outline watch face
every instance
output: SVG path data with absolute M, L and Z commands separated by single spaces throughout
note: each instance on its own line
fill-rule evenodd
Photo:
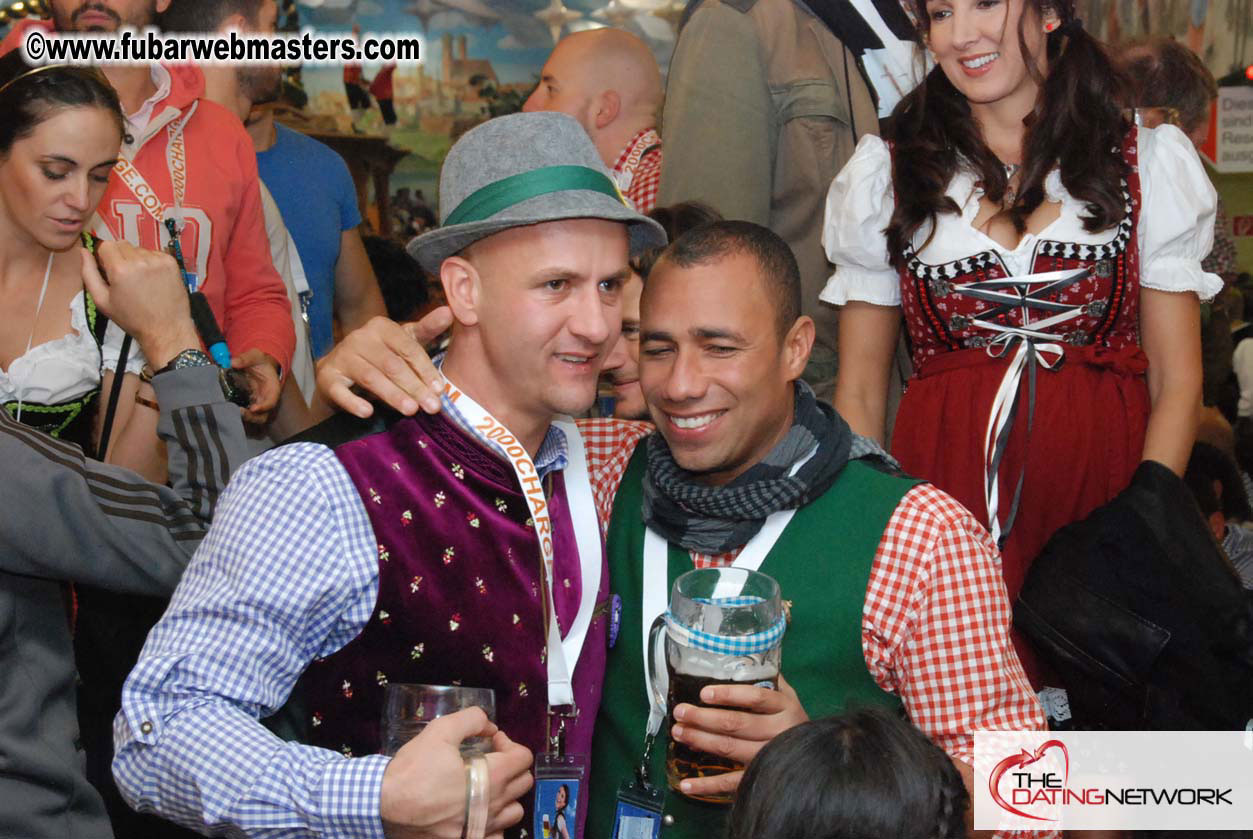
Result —
M 190 367 L 211 365 L 214 363 L 211 357 L 199 350 L 193 349 L 188 349 L 178 354 L 173 361 L 173 368 L 179 369 Z
M 153 375 L 158 375 L 165 372 L 183 369 L 191 367 L 214 366 L 214 362 L 207 354 L 197 349 L 186 349 L 175 356 L 169 363 L 159 370 Z

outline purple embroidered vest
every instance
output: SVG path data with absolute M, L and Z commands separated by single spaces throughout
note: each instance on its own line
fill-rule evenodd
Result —
M 375 609 L 363 631 L 340 651 L 312 663 L 300 681 L 311 743 L 352 756 L 380 752 L 384 686 L 388 683 L 460 684 L 495 689 L 498 724 L 508 736 L 537 753 L 544 751 L 548 711 L 539 550 L 524 497 L 510 466 L 485 450 L 444 417 L 403 418 L 387 430 L 339 446 L 334 450 L 362 496 L 379 548 L 379 586 Z M 608 577 L 602 549 L 602 574 L 595 615 L 572 679 L 579 716 L 567 722 L 566 752 L 588 755 L 605 666 Z M 563 474 L 556 472 L 546 482 L 554 531 L 554 593 L 558 623 L 564 637 L 577 612 L 581 593 L 581 577 Z M 523 799 L 526 817 L 508 836 L 525 837 L 531 832 L 531 795 Z M 586 811 L 586 801 L 578 802 L 579 822 Z

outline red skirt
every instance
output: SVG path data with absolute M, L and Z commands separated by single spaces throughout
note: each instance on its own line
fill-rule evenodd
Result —
M 1017 413 L 999 472 L 999 515 L 1003 528 L 1020 474 L 1024 477 L 1019 509 L 1002 553 L 1002 569 L 1009 599 L 1014 602 L 1031 564 L 1055 530 L 1085 517 L 1126 487 L 1141 459 L 1150 404 L 1145 376 L 1148 360 L 1136 346 L 1117 351 L 1091 346 L 1066 348 L 1065 361 L 1055 370 L 1038 369 L 1034 417 L 1029 434 L 1025 373 Z M 929 481 L 961 502 L 986 528 L 989 524 L 984 494 L 983 444 L 989 413 L 1009 360 L 990 357 L 983 348 L 949 352 L 929 359 L 909 383 L 900 406 L 892 440 L 892 452 L 909 474 Z M 1041 671 L 1018 637 L 1014 639 L 1034 685 Z

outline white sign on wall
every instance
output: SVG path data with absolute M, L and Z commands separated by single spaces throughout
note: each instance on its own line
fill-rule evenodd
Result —
M 1200 150 L 1217 172 L 1228 173 L 1253 172 L 1253 86 L 1220 87 L 1211 120 L 1209 135 Z

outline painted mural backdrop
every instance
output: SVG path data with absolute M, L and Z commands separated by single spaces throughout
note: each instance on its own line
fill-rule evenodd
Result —
M 423 60 L 418 66 L 398 67 L 393 78 L 396 125 L 386 127 L 376 106 L 356 120 L 356 130 L 387 135 L 391 144 L 411 153 L 399 163 L 391 179 L 391 189 L 421 189 L 433 205 L 439 165 L 455 137 L 487 117 L 518 110 L 538 81 L 539 72 L 556 39 L 567 33 L 609 25 L 632 30 L 652 47 L 663 70 L 667 66 L 684 3 L 671 0 L 569 0 L 569 5 L 548 0 L 299 0 L 300 25 L 328 31 L 349 31 L 355 23 L 363 33 L 416 32 L 423 40 Z M 353 128 L 340 68 L 307 67 L 301 75 L 311 112 L 333 117 L 339 130 L 350 132 Z M 367 83 L 381 67 L 367 63 L 363 69 Z
M 1220 78 L 1253 62 L 1253 0 L 1078 0 L 1080 14 L 1089 30 L 1107 42 L 1116 43 L 1149 35 L 1171 35 L 1183 41 L 1204 60 L 1215 76 Z

